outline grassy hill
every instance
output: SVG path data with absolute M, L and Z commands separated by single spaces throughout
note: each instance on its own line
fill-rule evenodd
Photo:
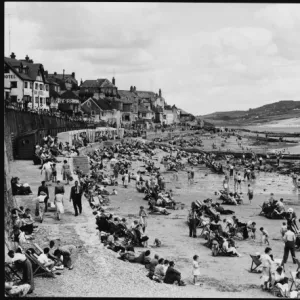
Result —
M 292 118 L 299 117 L 300 119 L 300 101 L 285 100 L 266 105 L 246 111 L 237 111 L 217 112 L 210 114 L 196 117 L 213 123 L 216 125 L 242 125 L 260 123 Z

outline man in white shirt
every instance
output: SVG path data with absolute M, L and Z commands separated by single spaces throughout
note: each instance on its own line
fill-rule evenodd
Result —
M 283 237 L 283 241 L 285 242 L 284 253 L 283 260 L 282 264 L 285 264 L 287 261 L 289 254 L 290 251 L 291 253 L 291 254 L 294 264 L 295 262 L 295 245 L 296 237 L 294 231 L 293 233 L 289 227 L 286 233 L 285 233 Z
M 55 262 L 48 258 L 48 253 L 49 255 L 50 249 L 48 248 L 44 248 L 43 253 L 38 256 L 38 260 L 48 271 L 52 271 L 54 270 L 54 266 Z

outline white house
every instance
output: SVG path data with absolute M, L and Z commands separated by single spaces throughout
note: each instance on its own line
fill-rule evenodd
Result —
M 14 58 L 16 57 L 13 52 L 10 58 L 4 58 L 4 91 L 5 99 L 9 99 L 13 104 L 18 102 L 22 105 L 28 105 L 28 107 L 38 108 L 43 109 L 49 109 L 49 85 L 46 81 L 44 76 L 44 72 L 43 65 L 39 63 L 35 63 L 26 56 L 25 60 L 18 60 Z

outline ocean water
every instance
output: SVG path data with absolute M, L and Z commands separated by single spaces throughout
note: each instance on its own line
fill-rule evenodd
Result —
M 293 126 L 277 127 L 261 126 L 255 125 L 257 126 L 244 126 L 241 128 L 250 129 L 248 130 L 260 131 L 264 132 L 265 131 L 272 132 L 276 132 L 293 133 L 300 133 L 300 126 Z

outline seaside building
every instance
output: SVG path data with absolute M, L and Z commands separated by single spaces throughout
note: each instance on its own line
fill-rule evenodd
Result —
M 49 84 L 45 77 L 43 65 L 39 63 L 34 63 L 27 55 L 24 60 L 17 60 L 16 56 L 13 52 L 8 59 L 8 57 L 4 57 L 4 97 L 10 104 L 22 107 L 45 109 L 49 110 L 50 105 L 49 98 Z

